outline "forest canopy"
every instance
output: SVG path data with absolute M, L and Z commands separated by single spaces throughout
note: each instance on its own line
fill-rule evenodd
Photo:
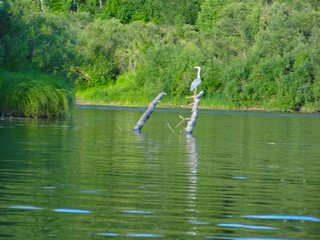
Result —
M 268 110 L 297 111 L 320 111 L 320 2 L 316 0 L 178 0 L 69 0 L 0 0 L 0 67 L 11 72 L 27 71 L 31 68 L 62 78 L 73 84 L 77 92 L 77 97 L 86 101 L 98 103 L 145 104 L 158 93 L 163 91 L 168 94 L 165 101 L 169 105 L 180 105 L 189 94 L 189 85 L 196 76 L 195 66 L 202 66 L 202 84 L 200 88 L 205 91 L 204 106 L 211 108 L 258 108 Z

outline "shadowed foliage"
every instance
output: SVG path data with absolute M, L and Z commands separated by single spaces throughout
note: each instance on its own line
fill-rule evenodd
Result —
M 184 102 L 191 82 L 197 76 L 193 66 L 201 65 L 203 82 L 199 90 L 204 90 L 205 94 L 201 105 L 210 108 L 261 108 L 267 110 L 298 111 L 320 111 L 320 51 L 320 23 L 320 1 L 294 0 L 290 1 L 218 0 L 186 1 L 123 1 L 119 0 L 105 1 L 44 1 L 43 11 L 39 10 L 39 2 L 23 0 L 19 1 L 7 0 L 1 1 L 0 61 L 2 68 L 17 72 L 24 70 L 28 66 L 68 79 L 76 89 L 78 97 L 85 101 L 108 104 L 146 104 L 157 94 L 163 91 L 168 94 L 164 101 L 165 105 L 178 106 Z M 77 3 L 77 9 L 71 9 L 71 3 Z

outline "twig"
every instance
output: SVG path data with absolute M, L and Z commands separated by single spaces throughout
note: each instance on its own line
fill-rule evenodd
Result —
M 117 124 L 117 128 L 118 127 L 120 132 L 122 132 L 122 130 L 119 124 Z
M 167 125 L 174 135 L 174 133 L 175 133 L 173 129 L 172 128 L 168 122 Z
M 185 118 L 180 115 L 178 115 L 181 120 L 176 126 L 175 128 L 179 127 L 182 123 L 190 120 L 190 118 Z

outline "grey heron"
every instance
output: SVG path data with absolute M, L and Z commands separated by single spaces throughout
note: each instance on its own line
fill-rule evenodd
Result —
M 194 95 L 196 95 L 197 88 L 198 88 L 201 83 L 200 73 L 201 69 L 201 67 L 199 66 L 194 67 L 197 69 L 198 69 L 197 76 L 198 77 L 194 80 L 193 81 L 191 84 L 190 89 L 191 92 L 194 91 Z

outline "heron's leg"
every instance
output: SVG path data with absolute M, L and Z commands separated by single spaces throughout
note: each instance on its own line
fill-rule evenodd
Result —
M 196 93 L 197 89 L 195 89 L 194 92 L 194 96 L 198 95 Z

